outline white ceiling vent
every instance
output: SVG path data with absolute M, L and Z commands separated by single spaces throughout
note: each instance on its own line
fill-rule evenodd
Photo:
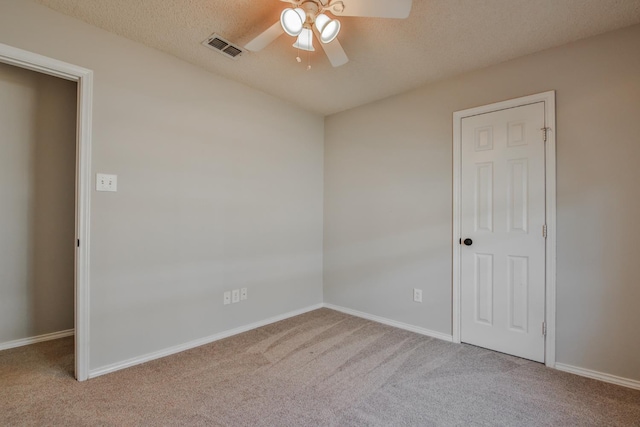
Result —
M 236 60 L 243 54 L 243 50 L 217 34 L 213 33 L 209 38 L 202 42 L 203 45 L 222 54 L 227 57 L 231 59 Z

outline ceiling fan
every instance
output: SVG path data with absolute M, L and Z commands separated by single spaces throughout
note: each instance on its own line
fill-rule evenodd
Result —
M 292 5 L 282 11 L 280 20 L 264 31 L 245 46 L 247 50 L 254 52 L 260 51 L 285 33 L 298 38 L 293 46 L 301 50 L 314 51 L 313 42 L 314 35 L 334 68 L 346 64 L 349 60 L 340 43 L 336 38 L 341 28 L 340 21 L 327 15 L 327 11 L 337 17 L 360 17 L 393 18 L 403 19 L 408 17 L 412 6 L 412 0 L 279 0 Z

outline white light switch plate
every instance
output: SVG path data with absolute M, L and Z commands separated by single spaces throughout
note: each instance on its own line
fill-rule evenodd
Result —
M 100 191 L 115 192 L 117 191 L 117 175 L 104 174 L 98 173 L 96 176 L 96 191 Z

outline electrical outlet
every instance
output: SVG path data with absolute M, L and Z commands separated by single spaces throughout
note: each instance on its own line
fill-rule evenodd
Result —
M 223 298 L 224 305 L 232 304 L 231 303 L 231 292 L 229 291 L 225 291 L 223 295 L 224 295 Z
M 240 291 L 237 289 L 236 289 L 232 291 L 232 303 L 238 303 L 240 300 Z
M 423 290 L 414 288 L 413 291 L 413 298 L 414 302 L 417 302 L 422 303 L 422 291 Z
M 246 300 L 248 299 L 248 295 L 247 288 L 241 288 L 240 293 L 240 299 L 242 300 Z
M 115 192 L 117 191 L 117 175 L 104 174 L 98 173 L 96 176 L 96 191 L 100 191 Z

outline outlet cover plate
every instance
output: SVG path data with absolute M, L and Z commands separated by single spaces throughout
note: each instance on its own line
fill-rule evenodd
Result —
M 109 192 L 117 192 L 117 175 L 97 173 L 96 176 L 96 191 Z

